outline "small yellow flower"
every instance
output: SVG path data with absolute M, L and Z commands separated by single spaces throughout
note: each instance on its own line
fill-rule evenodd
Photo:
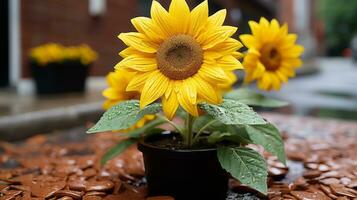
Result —
M 43 66 L 48 64 L 49 63 L 57 63 L 62 62 L 66 60 L 72 60 L 70 61 L 76 60 L 80 61 L 83 65 L 87 65 L 93 62 L 97 59 L 97 53 L 91 49 L 88 45 L 74 46 L 70 46 L 66 47 L 56 43 L 48 43 L 31 49 L 30 54 L 31 59 L 32 59 L 38 63 L 38 64 Z
M 122 101 L 133 99 L 139 99 L 140 95 L 138 92 L 128 92 L 127 93 L 126 88 L 129 82 L 135 75 L 135 73 L 127 71 L 128 70 L 123 69 L 119 69 L 114 72 L 110 72 L 107 76 L 106 79 L 109 86 L 108 88 L 103 91 L 103 96 L 106 97 L 106 101 L 104 102 L 103 107 L 104 109 L 108 109 L 114 105 Z M 124 130 L 123 132 L 124 132 L 136 129 L 142 127 L 146 122 L 154 119 L 156 115 L 146 115 L 134 125 L 128 129 Z
M 137 91 L 141 93 L 140 100 L 140 108 L 144 107 L 161 97 L 165 115 L 171 120 L 179 106 L 194 116 L 198 116 L 197 104 L 204 101 L 215 104 L 222 103 L 222 92 L 229 87 L 237 79 L 231 71 L 244 68 L 237 59 L 242 55 L 236 51 L 241 48 L 243 44 L 230 37 L 236 32 L 237 28 L 223 25 L 226 15 L 226 10 L 221 10 L 211 16 L 208 15 L 208 2 L 204 1 L 199 5 L 190 11 L 185 0 L 172 0 L 168 12 L 156 1 L 152 1 L 151 12 L 151 18 L 139 17 L 132 19 L 132 23 L 138 32 L 122 33 L 118 36 L 128 47 L 120 53 L 124 59 L 116 65 L 116 69 L 127 69 L 137 73 L 128 84 L 127 91 Z
M 96 52 L 92 50 L 89 46 L 84 44 L 79 47 L 78 48 L 81 63 L 85 65 L 89 64 L 96 60 L 98 56 Z
M 259 23 L 252 21 L 249 22 L 252 34 L 241 35 L 240 38 L 245 46 L 249 49 L 244 58 L 243 64 L 246 72 L 245 81 L 247 83 L 257 80 L 259 89 L 264 90 L 279 90 L 282 83 L 286 83 L 290 77 L 295 77 L 295 69 L 303 64 L 300 57 L 304 49 L 301 45 L 296 45 L 297 34 L 288 34 L 288 28 L 286 24 L 281 27 L 275 18 L 270 22 L 264 18 L 261 18 Z

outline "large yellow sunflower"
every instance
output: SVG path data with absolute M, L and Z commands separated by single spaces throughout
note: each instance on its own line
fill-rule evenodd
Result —
M 136 73 L 129 83 L 126 91 L 137 91 L 141 92 L 140 101 L 141 109 L 161 97 L 165 115 L 171 119 L 179 106 L 194 116 L 198 115 L 197 103 L 203 101 L 217 104 L 222 101 L 221 93 L 237 79 L 231 71 L 242 68 L 242 64 L 236 59 L 242 55 L 236 51 L 242 47 L 242 43 L 230 37 L 236 32 L 237 28 L 230 26 L 223 26 L 226 15 L 226 10 L 219 11 L 212 16 L 208 16 L 208 4 L 206 0 L 191 11 L 184 0 L 172 0 L 168 12 L 156 1 L 152 1 L 151 12 L 151 18 L 139 17 L 132 19 L 132 23 L 138 32 L 122 33 L 118 36 L 128 47 L 120 53 L 124 59 L 116 65 L 116 69 L 124 68 Z
M 295 44 L 297 38 L 297 34 L 288 34 L 288 28 L 286 24 L 281 27 L 275 18 L 270 22 L 264 18 L 261 18 L 259 23 L 252 21 L 249 22 L 252 34 L 241 35 L 240 38 L 245 46 L 249 49 L 244 58 L 243 65 L 246 71 L 245 82 L 248 83 L 257 80 L 259 88 L 263 90 L 279 90 L 282 83 L 286 83 L 290 77 L 294 77 L 296 68 L 302 65 L 302 60 L 299 58 L 303 51 L 303 47 Z
M 126 91 L 126 87 L 127 87 L 129 82 L 135 75 L 135 73 L 127 71 L 128 70 L 122 69 L 118 69 L 114 72 L 110 72 L 107 76 L 106 79 L 109 86 L 108 88 L 103 91 L 103 96 L 106 97 L 106 101 L 104 102 L 103 107 L 104 109 L 108 109 L 112 107 L 114 105 L 122 101 L 133 99 L 139 99 L 140 95 L 138 92 L 130 92 Z M 136 129 L 142 127 L 146 122 L 151 120 L 155 118 L 155 116 L 153 115 L 147 115 L 131 127 L 123 131 L 124 132 Z

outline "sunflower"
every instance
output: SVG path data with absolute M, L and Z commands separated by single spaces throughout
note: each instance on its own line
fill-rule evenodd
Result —
M 110 72 L 107 76 L 106 79 L 109 86 L 108 88 L 103 91 L 103 96 L 106 97 L 106 101 L 104 102 L 103 107 L 104 109 L 108 109 L 112 107 L 114 105 L 122 101 L 133 99 L 139 99 L 140 94 L 137 92 L 128 92 L 127 93 L 126 88 L 130 80 L 134 77 L 135 73 L 131 72 L 126 71 L 128 70 L 123 69 L 119 69 L 114 72 Z M 131 127 L 123 131 L 124 132 L 136 129 L 142 127 L 146 122 L 154 119 L 156 117 L 153 115 L 146 115 L 134 125 Z
M 275 18 L 270 22 L 264 18 L 261 18 L 259 24 L 253 21 L 249 21 L 249 24 L 252 34 L 241 35 L 240 38 L 245 46 L 249 49 L 244 58 L 243 65 L 246 71 L 245 82 L 248 83 L 256 80 L 258 84 L 259 89 L 266 90 L 279 90 L 282 83 L 286 83 L 290 77 L 294 77 L 296 68 L 302 65 L 302 60 L 299 58 L 303 51 L 303 47 L 295 44 L 297 38 L 297 34 L 288 34 L 288 28 L 286 24 L 281 27 Z
M 156 1 L 152 1 L 151 12 L 151 18 L 139 17 L 132 19 L 132 23 L 138 32 L 122 33 L 118 36 L 128 47 L 119 53 L 124 59 L 116 65 L 116 69 L 126 69 L 136 73 L 129 83 L 126 91 L 140 91 L 140 107 L 142 108 L 161 98 L 165 115 L 171 120 L 179 106 L 194 116 L 198 116 L 197 104 L 203 101 L 216 104 L 222 102 L 222 92 L 236 80 L 233 70 L 242 69 L 241 63 L 236 59 L 242 56 L 236 51 L 241 48 L 242 44 L 231 37 L 238 28 L 230 26 L 222 26 L 226 16 L 226 10 L 219 11 L 211 16 L 208 15 L 208 4 L 205 0 L 191 11 L 184 0 L 172 0 L 168 12 Z

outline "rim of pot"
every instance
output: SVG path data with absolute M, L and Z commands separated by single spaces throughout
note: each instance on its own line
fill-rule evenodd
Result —
M 165 132 L 167 131 L 160 133 L 159 135 L 155 135 L 147 137 L 141 138 L 138 142 L 138 143 L 140 149 L 141 147 L 153 150 L 160 151 L 172 152 L 183 153 L 187 153 L 198 152 L 196 153 L 203 152 L 208 152 L 215 151 L 218 149 L 215 147 L 210 147 L 199 149 L 195 148 L 189 149 L 173 149 L 162 147 L 156 146 L 153 144 L 148 143 L 147 140 L 153 137 L 165 136 L 169 136 L 178 133 L 169 132 Z

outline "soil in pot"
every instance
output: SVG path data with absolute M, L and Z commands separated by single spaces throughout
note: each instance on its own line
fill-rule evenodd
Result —
M 203 199 L 222 200 L 226 199 L 228 188 L 228 176 L 225 170 L 221 166 L 218 160 L 216 148 L 203 143 L 190 149 L 186 149 L 183 144 L 182 138 L 178 134 L 170 133 L 164 133 L 149 137 L 139 142 L 138 146 L 139 150 L 143 152 L 146 175 L 148 183 L 148 191 L 150 196 L 161 195 L 167 195 L 175 197 L 176 200 L 199 200 Z

